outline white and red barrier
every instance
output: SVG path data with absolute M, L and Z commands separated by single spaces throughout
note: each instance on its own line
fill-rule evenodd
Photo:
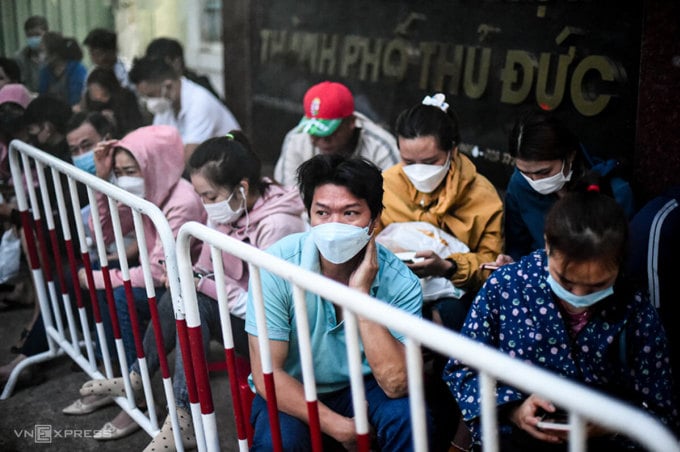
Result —
M 244 367 L 235 356 L 222 269 L 221 252 L 230 253 L 248 263 L 253 287 L 262 368 L 265 375 L 266 396 L 276 451 L 281 450 L 271 357 L 267 336 L 259 271 L 264 269 L 285 279 L 293 285 L 305 398 L 308 406 L 313 450 L 322 451 L 315 382 L 304 301 L 306 291 L 316 293 L 341 308 L 345 324 L 358 447 L 362 452 L 370 449 L 369 430 L 360 360 L 360 341 L 357 324 L 358 315 L 405 334 L 414 450 L 427 451 L 422 353 L 424 347 L 447 356 L 453 356 L 477 369 L 481 373 L 482 418 L 484 451 L 498 451 L 495 393 L 498 378 L 524 391 L 548 397 L 571 413 L 570 451 L 580 451 L 586 448 L 585 425 L 591 421 L 611 430 L 623 433 L 651 451 L 680 451 L 678 441 L 664 425 L 646 413 L 595 391 L 515 359 L 426 320 L 416 318 L 367 295 L 281 260 L 251 246 L 193 222 L 183 225 L 176 242 L 164 217 L 156 206 L 22 142 L 13 141 L 10 146 L 10 163 L 14 182 L 26 179 L 26 184 L 17 184 L 16 197 L 24 231 L 34 231 L 26 236 L 29 262 L 47 332 L 49 351 L 26 359 L 16 367 L 0 398 L 7 398 L 13 390 L 18 373 L 27 366 L 67 353 L 91 378 L 109 378 L 113 376 L 94 290 L 89 292 L 97 334 L 103 348 L 105 376 L 97 369 L 85 307 L 87 302 L 76 293 L 76 307 L 79 313 L 80 328 L 75 324 L 70 295 L 65 289 L 65 273 L 57 268 L 60 296 L 50 266 L 49 243 L 56 258 L 60 238 L 56 229 L 44 171 L 49 168 L 55 182 L 57 207 L 71 275 L 79 265 L 67 220 L 74 217 L 82 264 L 86 268 L 91 288 L 92 280 L 76 184 L 81 183 L 87 187 L 90 204 L 94 206 L 96 193 L 108 197 L 114 231 L 131 314 L 135 311 L 131 294 L 120 219 L 116 207 L 123 203 L 131 208 L 152 316 L 157 343 L 161 344 L 154 289 L 142 225 L 144 215 L 154 223 L 165 249 L 168 279 L 174 307 L 178 335 L 185 368 L 192 414 L 199 450 L 220 450 L 220 444 L 235 442 L 242 451 L 248 450 L 249 435 L 247 415 L 252 394 L 245 384 Z M 233 404 L 237 438 L 220 438 L 218 433 L 230 430 L 218 427 L 206 354 L 203 349 L 189 245 L 193 237 L 211 246 L 217 286 L 225 358 Z M 158 423 L 152 408 L 147 416 L 136 406 L 132 394 L 120 332 L 117 328 L 110 278 L 106 288 L 116 341 L 116 350 L 129 396 L 116 398 L 116 402 L 125 410 L 153 437 L 158 431 Z M 150 381 L 141 344 L 142 334 L 134 318 L 136 351 L 142 370 L 147 406 L 153 407 Z M 159 351 L 166 400 L 171 414 L 176 414 L 167 360 L 161 347 Z M 108 268 L 101 224 L 94 207 L 93 215 L 98 256 L 105 274 Z M 60 175 L 67 177 L 70 200 L 63 199 Z M 177 449 L 183 450 L 175 415 L 172 419 Z M 36 185 L 41 193 L 43 209 L 38 201 Z M 43 223 L 47 229 L 51 242 L 46 240 Z M 34 164 L 37 180 L 33 176 L 30 163 Z M 63 316 L 69 329 L 64 329 Z

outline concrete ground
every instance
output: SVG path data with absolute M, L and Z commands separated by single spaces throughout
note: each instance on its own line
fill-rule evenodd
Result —
M 141 429 L 127 437 L 113 441 L 98 441 L 92 438 L 93 433 L 114 417 L 119 411 L 118 405 L 110 405 L 86 416 L 70 416 L 62 414 L 61 410 L 77 398 L 80 385 L 90 379 L 88 375 L 74 365 L 69 356 L 65 355 L 47 362 L 32 366 L 31 378 L 25 378 L 8 399 L 0 401 L 0 451 L 6 452 L 35 450 L 54 451 L 98 451 L 143 450 L 151 440 L 150 436 Z M 231 412 L 231 400 L 226 373 L 215 373 L 210 376 L 222 451 L 237 451 L 238 447 L 235 426 Z M 10 353 L 10 346 L 16 342 L 23 327 L 30 318 L 33 309 L 0 310 L 0 365 L 6 364 L 16 356 Z M 215 348 L 210 352 L 220 356 L 219 344 L 214 344 Z M 157 403 L 164 404 L 164 397 L 156 397 Z M 158 424 L 162 424 L 164 417 L 160 417 Z

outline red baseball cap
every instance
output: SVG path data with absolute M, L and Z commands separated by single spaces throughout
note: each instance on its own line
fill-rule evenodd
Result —
M 307 133 L 314 136 L 325 137 L 331 135 L 339 126 L 344 118 L 351 116 L 354 112 L 354 101 L 353 96 L 349 89 L 344 85 L 336 82 L 324 81 L 309 88 L 304 97 L 303 102 L 305 114 L 298 126 L 298 131 Z

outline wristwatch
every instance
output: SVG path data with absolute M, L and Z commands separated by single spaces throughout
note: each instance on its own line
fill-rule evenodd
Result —
M 452 264 L 452 265 L 446 272 L 443 276 L 445 278 L 450 280 L 457 271 L 458 267 L 456 262 L 453 258 L 449 258 L 444 259 Z

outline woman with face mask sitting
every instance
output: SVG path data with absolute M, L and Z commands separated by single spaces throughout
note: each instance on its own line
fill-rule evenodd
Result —
M 635 290 L 622 270 L 626 249 L 628 227 L 623 210 L 613 199 L 600 191 L 600 181 L 583 179 L 584 187 L 576 187 L 553 205 L 545 220 L 545 246 L 495 272 L 487 280 L 473 303 L 461 333 L 510 355 L 619 398 L 645 410 L 678 432 L 678 413 L 672 383 L 667 339 L 656 311 L 643 292 Z M 499 382 L 496 389 L 501 451 L 567 451 L 568 432 L 538 425 L 543 412 L 549 419 L 556 409 L 551 401 Z M 474 443 L 481 446 L 479 373 L 452 357 L 446 367 L 443 377 L 457 401 Z M 629 444 L 597 426 L 588 424 L 586 432 L 589 439 L 588 450 L 625 450 Z M 458 444 L 465 450 L 470 444 Z
M 188 162 L 188 168 L 194 189 L 200 198 L 207 213 L 209 226 L 229 236 L 263 249 L 289 234 L 303 231 L 306 227 L 302 217 L 304 209 L 299 193 L 294 188 L 280 186 L 269 179 L 261 177 L 261 164 L 259 159 L 250 149 L 243 133 L 232 131 L 227 136 L 209 139 L 197 147 Z M 245 329 L 245 314 L 249 273 L 247 264 L 230 254 L 222 252 L 223 268 L 219 270 L 225 274 L 226 289 L 236 352 L 242 356 L 248 357 L 248 344 Z M 198 308 L 203 332 L 204 350 L 208 351 L 210 339 L 221 340 L 220 320 L 210 245 L 202 248 L 200 256 L 194 267 Z M 174 393 L 185 448 L 195 446 L 184 370 L 181 353 L 175 354 L 175 370 L 173 378 Z M 171 296 L 167 293 L 160 300 L 158 306 L 166 355 L 176 347 L 175 320 Z M 85 383 L 81 389 L 81 395 L 124 394 L 122 377 L 111 380 L 94 380 Z M 148 450 L 175 450 L 169 416 L 160 432 L 148 446 Z M 148 327 L 144 339 L 144 348 L 150 373 L 157 371 L 160 365 L 153 331 Z M 141 381 L 139 365 L 136 361 L 131 368 L 131 381 Z M 115 420 L 108 424 L 117 424 Z
M 509 152 L 515 159 L 515 169 L 508 184 L 505 196 L 505 213 L 504 220 L 505 242 L 505 254 L 499 257 L 496 263 L 500 265 L 516 260 L 533 251 L 544 246 L 543 229 L 545 216 L 552 205 L 565 194 L 583 177 L 590 167 L 589 158 L 575 136 L 557 118 L 546 113 L 529 113 L 520 118 L 513 127 L 509 139 Z M 628 184 L 614 184 L 622 179 L 607 179 L 616 200 L 625 208 L 628 217 L 632 213 L 632 193 Z
M 481 285 L 488 273 L 479 268 L 481 263 L 492 260 L 501 252 L 502 240 L 501 228 L 502 202 L 494 186 L 478 172 L 469 158 L 458 151 L 460 139 L 458 121 L 452 108 L 446 101 L 444 94 L 428 95 L 423 101 L 402 112 L 397 119 L 396 128 L 401 162 L 384 172 L 384 208 L 380 218 L 380 228 L 402 222 L 426 222 L 438 227 L 467 245 L 469 252 L 452 254 L 443 258 L 431 250 L 414 250 L 419 261 L 406 264 L 419 277 L 444 277 L 460 288 L 466 289 L 469 295 L 465 299 L 443 298 L 424 306 L 424 316 L 453 329 L 458 329 L 465 317 L 472 295 Z
M 96 176 L 112 182 L 132 194 L 157 205 L 165 216 L 174 235 L 178 233 L 180 226 L 189 221 L 205 221 L 206 216 L 199 197 L 193 190 L 189 182 L 181 178 L 183 170 L 183 144 L 176 128 L 168 126 L 147 126 L 139 129 L 127 135 L 121 140 L 102 141 L 96 145 L 94 152 Z M 136 356 L 133 333 L 122 274 L 120 270 L 109 269 L 117 315 L 127 363 L 135 362 Z M 164 291 L 165 269 L 162 264 L 165 254 L 160 238 L 150 221 L 144 221 L 144 235 L 157 299 L 161 298 Z M 128 268 L 138 320 L 143 331 L 150 316 L 143 269 L 140 265 Z M 105 293 L 104 275 L 102 270 L 93 270 L 94 286 L 98 291 L 100 308 L 106 333 L 108 349 L 115 360 L 115 346 Z M 88 396 L 78 400 L 64 410 L 65 414 L 85 414 L 113 401 L 110 397 Z M 114 238 L 107 197 L 98 193 L 96 197 L 99 214 L 106 244 L 113 242 Z M 122 235 L 134 230 L 131 213 L 127 207 L 121 205 L 118 210 L 121 222 Z M 88 289 L 86 270 L 82 269 L 77 273 L 82 289 Z M 196 243 L 193 250 L 195 257 L 200 250 L 200 244 Z

